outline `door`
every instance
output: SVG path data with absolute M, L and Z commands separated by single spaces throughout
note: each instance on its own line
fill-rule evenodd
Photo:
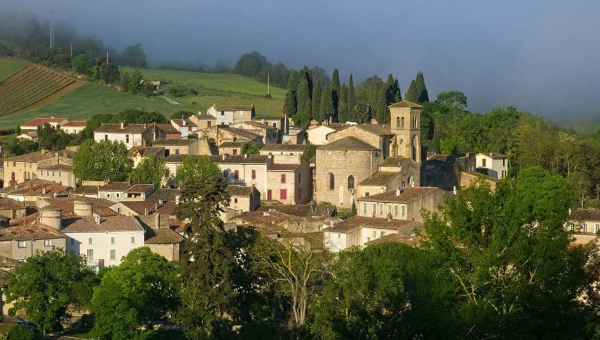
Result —
M 267 190 L 267 200 L 272 200 L 272 190 Z
M 94 261 L 94 250 L 92 249 L 87 249 L 87 254 L 86 252 L 87 257 L 87 261 L 92 262 Z

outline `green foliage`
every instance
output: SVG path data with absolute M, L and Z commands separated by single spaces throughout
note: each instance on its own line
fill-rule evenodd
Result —
M 313 86 L 312 101 L 312 116 L 311 118 L 316 120 L 320 123 L 322 122 L 322 118 L 320 116 L 320 101 L 322 93 L 323 85 L 321 80 L 320 79 L 315 82 L 314 88 Z
M 305 145 L 303 152 L 303 156 L 306 160 L 310 160 L 311 158 L 315 156 L 316 152 L 316 146 L 313 144 L 309 143 Z
M 253 142 L 246 142 L 248 143 L 243 143 L 241 147 L 241 155 L 252 154 L 256 155 L 260 154 L 260 151 L 264 145 L 265 144 Z
M 417 89 L 417 85 L 415 80 L 413 79 L 410 84 L 408 90 L 405 95 L 405 99 L 412 102 L 417 103 L 418 103 L 419 99 L 419 95 L 420 95 Z
M 332 88 L 329 86 L 324 86 L 322 94 L 320 98 L 319 116 L 321 120 L 327 120 L 331 117 L 333 117 L 335 113 L 335 109 Z
M 268 62 L 266 57 L 255 51 L 253 52 L 242 55 L 235 65 L 235 73 L 256 79 L 266 84 L 269 77 L 271 85 L 275 85 L 284 88 L 288 82 L 288 78 L 290 77 L 290 72 L 284 64 L 278 63 L 274 65 Z
M 169 118 L 170 119 L 187 119 L 194 114 L 194 112 L 185 110 L 181 110 L 181 111 L 174 112 Z
M 182 184 L 188 180 L 195 177 L 198 178 L 206 178 L 217 175 L 222 176 L 219 168 L 214 164 L 209 156 L 199 156 L 195 157 L 186 157 L 182 163 L 182 164 L 177 167 L 177 177 L 176 179 L 177 183 Z
M 131 339 L 138 335 L 142 326 L 153 320 L 158 320 L 167 316 L 177 308 L 179 295 L 179 286 L 176 268 L 162 256 L 154 253 L 147 247 L 142 247 L 130 251 L 122 260 L 120 266 L 109 269 L 104 276 L 99 287 L 95 289 L 90 308 L 96 317 L 92 334 L 102 339 Z
M 105 83 L 110 84 L 115 83 L 120 80 L 120 75 L 119 70 L 116 64 L 109 62 L 110 63 L 105 63 L 100 66 L 98 71 L 97 78 L 104 81 Z
M 356 99 L 355 91 L 353 79 L 353 75 L 351 74 L 350 73 L 348 84 L 347 106 L 348 113 L 347 116 L 347 120 L 349 121 L 356 122 L 357 118 L 355 111 Z
M 51 124 L 46 123 L 43 127 L 38 127 L 37 133 L 38 135 L 38 143 L 41 148 L 48 149 L 56 151 L 65 149 L 72 141 L 76 139 L 76 136 L 65 132 L 61 129 L 57 129 L 50 125 Z
M 62 330 L 61 322 L 69 318 L 69 307 L 79 308 L 73 292 L 82 281 L 89 283 L 84 277 L 92 275 L 83 258 L 79 256 L 68 255 L 62 250 L 55 249 L 45 252 L 37 252 L 23 263 L 8 274 L 7 281 L 6 295 L 7 303 L 14 304 L 9 310 L 9 314 L 14 316 L 18 310 L 24 309 L 29 320 L 41 331 L 45 333 L 49 331 Z
M 5 340 L 31 340 L 36 339 L 35 332 L 31 329 L 24 326 L 21 326 L 17 325 L 10 328 L 11 329 L 7 332 Z
M 156 187 L 160 187 L 163 179 L 168 177 L 168 170 L 162 158 L 158 157 L 154 155 L 149 156 L 144 158 L 138 165 L 131 173 L 131 180 L 136 183 L 141 183 L 152 184 L 156 186 Z
M 281 111 L 291 117 L 295 115 L 297 111 L 297 108 L 296 97 L 293 91 L 292 90 L 288 90 L 285 96 L 283 110 Z
M 288 91 L 296 91 L 300 80 L 298 75 L 298 71 L 294 70 L 293 69 L 290 73 L 290 75 L 287 83 L 287 87 Z
M 128 179 L 131 173 L 132 163 L 128 156 L 128 151 L 124 143 L 113 141 L 102 141 L 98 143 L 91 140 L 83 142 L 73 156 L 73 174 L 80 180 L 109 181 L 124 181 Z
M 418 94 L 418 99 L 417 103 L 422 103 L 429 102 L 428 92 L 425 83 L 423 73 L 422 71 L 419 71 L 415 79 L 416 83 L 416 91 Z
M 442 105 L 449 107 L 456 110 L 462 110 L 466 109 L 467 105 L 467 96 L 463 93 L 459 91 L 454 90 L 452 91 L 442 92 L 438 94 L 436 101 Z
M 141 44 L 134 44 L 126 47 L 120 57 L 121 64 L 125 66 L 135 67 L 140 68 L 147 68 L 146 55 Z
M 71 62 L 72 67 L 77 73 L 82 74 L 87 74 L 89 70 L 88 69 L 88 59 L 86 55 L 77 55 Z
M 302 114 L 307 115 L 306 106 L 310 99 L 310 94 L 309 83 L 307 79 L 303 77 L 300 81 L 298 85 L 298 89 L 296 93 L 297 111 L 298 114 Z

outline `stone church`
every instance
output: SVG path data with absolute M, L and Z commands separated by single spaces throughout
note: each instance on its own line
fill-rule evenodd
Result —
M 329 202 L 342 208 L 349 208 L 353 200 L 361 195 L 368 195 L 370 190 L 358 190 L 359 186 L 388 190 L 393 186 L 420 186 L 421 153 L 420 132 L 421 105 L 404 100 L 389 106 L 391 117 L 391 124 L 370 124 L 352 125 L 331 133 L 327 136 L 328 144 L 317 147 L 316 156 L 315 191 L 314 196 L 316 202 Z M 384 160 L 389 158 L 390 162 L 401 166 L 389 167 L 381 166 Z M 383 173 L 389 171 L 396 173 Z

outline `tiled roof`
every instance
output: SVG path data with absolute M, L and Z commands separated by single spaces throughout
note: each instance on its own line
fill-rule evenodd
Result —
M 179 126 L 184 126 L 197 127 L 197 125 L 193 122 L 188 119 L 183 120 L 181 119 L 173 119 L 172 118 L 171 123 Z M 184 124 L 185 121 L 185 126 Z
M 152 188 L 154 188 L 154 185 L 152 184 L 133 184 L 124 192 L 127 193 L 143 193 Z
M 307 205 L 282 205 L 264 206 L 260 206 L 256 211 L 275 211 L 294 216 L 301 217 L 311 217 L 315 216 L 320 217 L 331 217 L 335 216 L 337 211 L 336 206 L 330 205 Z
M 177 208 L 177 204 L 174 202 L 165 202 L 163 205 L 159 206 L 157 210 L 154 212 L 164 216 L 174 216 L 175 214 L 175 209 Z
M 267 161 L 269 156 L 265 155 L 227 155 L 224 160 L 222 155 L 218 156 L 212 156 L 211 158 L 214 163 L 234 163 L 257 164 L 265 164 Z
M 328 144 L 317 147 L 317 150 L 340 150 L 369 151 L 378 151 L 379 149 L 374 147 L 371 145 L 355 137 L 349 136 L 332 142 Z
M 50 184 L 54 183 L 54 182 L 37 178 L 35 179 L 28 180 L 26 181 L 18 184 L 14 186 L 9 186 L 1 188 L 0 189 L 0 193 L 8 193 L 12 192 L 16 190 L 20 190 L 24 188 L 34 187 L 39 186 L 45 184 Z
M 216 111 L 249 111 L 253 109 L 255 105 L 251 104 L 231 104 L 219 105 L 216 104 L 212 106 L 214 107 Z
M 196 119 L 201 120 L 216 120 L 216 117 L 212 116 L 213 115 L 203 114 L 195 114 Z
M 571 213 L 570 218 L 570 219 L 580 221 L 600 221 L 600 209 L 576 209 Z
M 388 157 L 379 165 L 383 167 L 388 167 L 395 166 L 397 167 L 402 165 L 405 162 L 409 160 L 410 160 L 410 158 L 400 157 Z
M 86 127 L 86 123 L 88 123 L 84 120 L 80 120 L 82 121 L 71 121 L 61 126 L 64 127 Z
M 269 151 L 273 152 L 290 151 L 303 152 L 305 145 L 293 144 L 265 144 L 261 149 L 261 151 Z
M 353 125 L 356 127 L 360 129 L 371 133 L 379 136 L 392 135 L 394 134 L 390 131 L 390 125 L 386 124 L 360 124 L 358 125 Z
M 384 243 L 393 242 L 402 243 L 406 244 L 410 246 L 414 246 L 418 242 L 420 238 L 418 235 L 413 234 L 401 233 L 403 234 L 391 233 L 393 234 L 388 234 L 381 237 L 375 239 L 366 243 L 367 246 Z
M 103 186 L 102 186 L 97 190 L 100 191 L 119 192 L 123 192 L 127 190 L 131 185 L 131 183 L 127 182 L 110 182 Z
M 146 229 L 145 236 L 145 244 L 178 244 L 183 242 L 184 238 L 176 232 L 171 229 L 167 227 L 162 227 L 159 229 L 150 228 L 152 229 Z
M 49 196 L 65 194 L 72 189 L 70 187 L 64 186 L 54 183 L 48 183 L 50 184 L 45 184 L 37 186 L 32 187 L 28 187 L 13 191 L 8 194 L 12 195 L 35 196 L 43 195 Z
M 246 212 L 241 215 L 234 218 L 235 221 L 241 224 L 254 227 L 258 230 L 265 233 L 273 233 L 286 231 L 284 226 L 287 221 L 285 218 L 271 214 L 267 212 L 261 211 L 253 211 L 249 212 Z
M 493 159 L 505 159 L 509 157 L 507 156 L 497 152 L 489 152 L 487 153 L 480 153 L 477 155 L 481 155 L 490 157 Z
M 0 198 L 0 210 L 17 210 L 26 209 L 26 208 L 23 203 L 20 202 L 12 199 L 4 198 Z
M 157 202 L 161 200 L 165 202 L 176 202 L 176 196 L 180 195 L 179 194 L 179 189 L 160 188 L 156 190 L 146 199 L 148 200 Z
M 162 151 L 165 149 L 162 147 L 154 147 L 152 146 L 148 147 L 138 146 L 134 146 L 129 150 L 129 154 L 130 156 L 134 156 L 139 153 L 141 157 L 146 157 L 153 154 L 157 155 Z
M 228 185 L 227 188 L 227 192 L 232 196 L 247 196 L 251 195 L 254 189 L 254 188 L 250 186 L 246 186 Z
M 27 126 L 25 127 L 34 126 L 42 126 L 46 124 L 47 123 L 58 123 L 63 121 L 67 119 L 65 118 L 35 118 L 25 123 L 21 124 L 21 126 Z
M 180 131 L 174 127 L 170 124 L 155 124 L 157 128 L 168 134 L 180 134 Z
M 405 220 L 381 218 L 371 217 L 355 216 L 346 220 L 339 222 L 332 227 L 323 231 L 344 233 L 351 232 L 360 228 L 366 227 L 397 230 L 402 233 L 411 235 L 416 227 L 423 225 L 417 222 Z
M 108 208 L 116 203 L 109 200 L 97 198 L 81 197 L 63 197 L 59 198 L 52 197 L 54 198 L 46 198 L 43 200 L 50 205 L 55 206 L 61 209 L 64 213 L 70 212 L 74 212 L 74 206 L 75 202 L 79 201 L 92 204 L 92 208 L 94 213 L 96 213 L 98 209 L 104 208 Z M 113 212 L 111 215 L 115 215 Z
M 150 214 L 155 211 L 157 207 L 157 203 L 150 201 L 122 201 L 112 206 L 111 209 L 114 210 L 120 205 L 124 206 L 131 210 L 139 215 L 146 215 Z
M 21 155 L 9 158 L 4 159 L 4 161 L 15 162 L 37 162 L 41 160 L 52 158 L 54 157 L 54 152 L 41 150 L 43 151 L 39 151 Z
M 85 186 L 81 186 L 77 188 L 74 189 L 72 193 L 76 195 L 97 195 L 99 187 L 97 186 L 92 185 L 89 185 Z
M 221 132 L 222 131 L 228 131 L 233 134 L 249 139 L 254 140 L 260 137 L 261 137 L 261 135 L 244 129 L 239 128 L 225 127 L 220 127 Z
M 30 226 L 21 226 L 9 227 L 0 229 L 0 241 L 19 240 L 45 239 L 49 239 L 62 238 L 66 237 L 63 233 L 57 230 L 50 227 L 39 224 L 37 224 Z
M 391 182 L 401 174 L 398 172 L 386 172 L 378 171 L 372 175 L 368 178 L 359 183 L 359 185 L 368 186 L 381 186 L 386 185 Z
M 135 134 L 140 134 L 152 127 L 152 124 L 126 124 L 122 129 L 120 124 L 108 124 L 104 123 L 94 131 L 100 133 L 112 133 Z
M 38 166 L 38 170 L 46 170 L 65 171 L 71 171 L 73 167 L 72 165 L 64 164 L 51 164 L 47 165 L 40 165 Z
M 407 100 L 403 100 L 401 101 L 396 103 L 388 106 L 390 108 L 422 108 L 422 106 L 420 105 Z
M 299 165 L 301 164 L 274 164 L 269 167 L 268 171 L 294 171 L 301 166 Z
M 220 146 L 219 144 L 219 148 L 241 148 L 244 143 L 240 142 L 223 142 Z
M 192 144 L 197 142 L 197 139 L 189 139 L 185 138 L 183 139 L 158 139 L 153 142 L 153 146 L 188 146 Z
M 138 220 L 133 217 L 123 216 L 112 216 L 110 217 L 104 217 L 100 218 L 100 224 L 95 223 L 95 217 L 86 217 L 78 219 L 62 230 L 67 233 L 72 232 L 96 232 L 119 231 L 133 231 L 144 230 Z
M 365 197 L 357 198 L 357 201 L 365 201 L 388 202 L 394 202 L 405 203 L 410 201 L 427 193 L 431 192 L 435 190 L 442 190 L 436 187 L 409 187 L 402 190 L 401 194 L 398 197 L 396 194 L 396 190 L 392 190 L 382 193 Z

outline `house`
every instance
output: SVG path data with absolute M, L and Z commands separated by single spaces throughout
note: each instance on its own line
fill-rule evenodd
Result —
M 0 229 L 0 256 L 23 262 L 29 257 L 33 256 L 38 251 L 43 252 L 51 250 L 55 248 L 66 249 L 66 235 L 60 231 L 42 224 L 35 224 L 28 226 L 17 226 Z
M 94 131 L 94 139 L 96 142 L 105 141 L 115 141 L 124 143 L 128 150 L 135 146 L 145 146 L 156 139 L 156 127 L 151 124 L 126 124 L 122 123 L 120 124 L 103 124 Z
M 229 129 L 230 128 L 251 132 L 257 135 L 261 136 L 261 139 L 264 144 L 278 143 L 279 139 L 279 130 L 275 127 L 270 126 L 256 121 L 246 121 L 229 125 Z
M 157 202 L 161 205 L 166 202 L 171 202 L 176 203 L 178 202 L 179 190 L 177 189 L 163 188 L 158 188 L 145 199 L 147 200 Z
M 69 121 L 61 126 L 61 129 L 67 133 L 72 134 L 76 134 L 84 130 L 87 122 L 84 120 L 80 120 L 82 121 Z
M 234 155 L 241 155 L 242 142 L 225 142 L 218 146 L 219 154 L 220 155 L 225 155 L 223 154 Z M 269 144 L 272 145 L 277 145 L 275 144 Z
M 286 114 L 282 116 L 261 116 L 261 117 L 254 120 L 255 121 L 275 128 L 283 134 L 287 134 L 287 130 L 289 129 L 289 122 Z
M 3 216 L 12 220 L 17 220 L 22 218 L 26 216 L 26 206 L 21 202 L 12 199 L 6 198 L 0 198 L 0 216 Z
M 171 119 L 171 125 L 180 133 L 181 137 L 185 138 L 189 135 L 193 133 L 198 129 L 198 125 L 190 119 L 189 118 L 187 119 Z
M 154 140 L 155 139 L 179 139 L 182 137 L 180 131 L 170 124 L 154 123 L 156 124 L 153 124 L 155 132 Z
M 217 119 L 215 116 L 206 114 L 194 114 L 187 119 L 192 123 L 196 125 L 196 130 L 201 130 L 215 126 L 216 126 Z M 182 137 L 184 136 L 182 132 Z
M 461 171 L 459 174 L 459 184 L 461 188 L 465 188 L 473 185 L 478 186 L 481 182 L 485 183 L 489 185 L 490 189 L 494 190 L 499 180 L 493 177 L 477 172 L 469 172 Z
M 252 142 L 263 143 L 263 136 L 257 133 L 247 130 L 240 129 L 236 128 L 232 128 L 220 126 L 215 126 L 210 128 L 204 129 L 199 135 L 200 138 L 205 138 L 210 141 L 217 146 L 227 142 L 236 142 L 245 143 Z
M 347 208 L 350 208 L 357 184 L 370 177 L 373 173 L 377 171 L 378 167 L 383 161 L 383 157 L 381 151 L 377 148 L 355 137 L 347 136 L 325 145 L 318 146 L 316 152 L 316 176 L 315 195 L 318 202 L 327 202 Z
M 406 220 L 358 216 L 355 216 L 340 222 L 329 228 L 324 230 L 323 235 L 324 246 L 332 252 L 338 252 L 354 246 L 362 247 L 368 243 L 391 234 L 396 234 L 410 242 L 414 242 L 417 237 L 416 231 L 422 227 L 422 223 Z
M 266 200 L 275 200 L 285 204 L 301 204 L 308 203 L 312 198 L 312 183 L 311 172 L 309 162 L 300 155 L 272 155 L 273 162 L 267 169 L 267 189 Z
M 37 143 L 38 141 L 38 137 L 37 132 L 29 131 L 31 132 L 26 132 L 21 134 L 17 136 L 18 139 L 29 140 Z
M 420 182 L 420 165 L 412 159 L 403 157 L 388 157 L 379 165 L 378 170 L 368 178 L 359 183 L 356 192 L 355 197 L 362 197 L 398 188 L 412 187 L 419 186 Z
M 164 257 L 170 261 L 178 261 L 182 252 L 185 240 L 181 235 L 174 231 L 168 223 L 168 220 L 164 218 L 159 214 L 154 214 L 150 216 L 139 216 L 138 219 L 145 229 L 145 240 L 144 245 L 150 248 L 151 251 Z
M 288 133 L 283 135 L 282 139 L 282 143 L 285 144 L 302 144 L 300 145 L 306 144 L 308 139 L 306 131 L 302 129 L 289 129 Z
M 232 218 L 248 211 L 255 211 L 260 205 L 260 192 L 253 186 L 227 185 L 227 191 L 230 196 L 230 204 L 221 214 L 221 218 L 224 222 L 228 222 Z
M 117 202 L 126 199 L 125 192 L 131 187 L 131 183 L 127 182 L 110 182 L 98 188 L 97 198 L 101 198 Z
M 67 162 L 67 158 L 72 159 L 73 152 L 68 150 L 54 152 L 43 149 L 40 151 L 26 154 L 4 159 L 4 186 L 14 186 L 25 181 L 36 178 L 37 174 L 37 168 L 39 164 L 57 164 L 63 162 L 61 161 Z M 58 156 L 63 158 L 61 160 L 57 160 Z
M 308 142 L 314 145 L 324 145 L 329 143 L 328 135 L 341 129 L 346 126 L 344 124 L 331 124 L 327 125 L 314 126 L 308 129 L 307 134 Z
M 228 125 L 241 122 L 248 121 L 252 120 L 255 115 L 255 109 L 254 104 L 246 105 L 220 105 L 214 104 L 207 110 L 207 114 L 212 116 L 216 118 L 217 125 Z
M 297 233 L 317 232 L 322 230 L 330 225 L 339 221 L 337 214 L 336 206 L 330 205 L 300 204 L 301 205 L 279 205 L 261 206 L 256 210 L 260 212 L 267 212 L 272 215 L 277 214 L 287 220 L 288 222 L 285 226 L 286 230 Z
M 165 152 L 165 156 L 172 154 L 178 154 L 197 155 L 199 154 L 198 145 L 198 139 L 158 139 L 151 144 L 155 147 L 164 148 Z
M 304 151 L 305 145 L 289 144 L 265 144 L 261 149 L 259 153 L 262 155 L 267 155 L 271 154 L 275 155 L 279 154 L 280 155 L 303 155 Z
M 9 187 L 0 189 L 0 196 L 22 202 L 31 203 L 35 203 L 38 198 L 51 197 L 61 197 L 68 196 L 72 190 L 72 187 L 63 186 L 57 183 L 43 180 L 30 180 L 13 187 Z
M 446 196 L 446 192 L 438 188 L 432 187 L 422 187 L 416 188 L 410 187 L 403 189 L 399 188 L 374 195 L 358 198 L 356 200 L 356 210 L 358 216 L 398 219 L 423 222 L 422 211 L 437 212 L 439 204 L 442 204 Z
M 164 158 L 166 154 L 165 148 L 157 146 L 158 147 L 151 146 L 147 147 L 139 146 L 135 146 L 129 150 L 129 158 L 133 160 L 133 167 L 136 168 L 142 160 L 146 157 L 153 155 L 157 157 Z
M 38 165 L 37 172 L 37 178 L 54 182 L 58 183 L 66 187 L 76 187 L 76 179 L 73 172 L 73 168 L 72 164 L 64 164 L 56 163 L 58 164 L 42 165 Z
M 479 153 L 475 156 L 476 158 L 476 171 L 487 175 L 493 178 L 498 179 L 503 179 L 507 177 L 508 170 L 509 164 L 509 160 L 507 156 L 499 153 L 493 152 L 487 153 Z
M 51 126 L 55 128 L 59 128 L 68 123 L 69 122 L 67 118 L 56 118 L 53 116 L 50 118 L 35 118 L 31 120 L 20 125 L 21 131 L 26 132 L 36 132 L 39 127 L 43 127 L 45 124 L 49 124 Z
M 600 230 L 600 209 L 580 209 L 573 210 L 570 214 L 566 227 L 575 234 L 573 243 L 578 244 L 586 244 L 597 239 L 598 233 Z
M 105 266 L 115 266 L 120 264 L 122 257 L 127 255 L 132 250 L 144 246 L 144 237 L 145 231 L 138 220 L 134 217 L 120 216 L 101 217 L 97 216 L 84 216 L 67 225 L 62 231 L 67 237 L 67 251 L 75 255 L 85 255 L 88 265 L 97 268 L 101 268 Z
M 126 216 L 136 216 L 149 215 L 154 212 L 159 208 L 158 202 L 148 201 L 120 201 L 109 208 L 121 215 Z

